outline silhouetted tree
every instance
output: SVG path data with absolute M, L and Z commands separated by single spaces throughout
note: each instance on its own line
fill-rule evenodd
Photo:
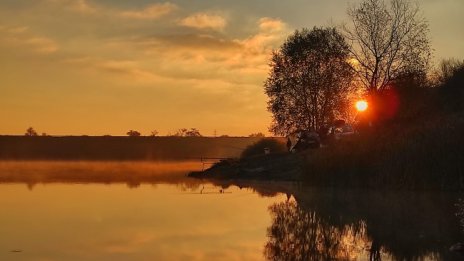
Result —
M 249 135 L 249 137 L 258 138 L 264 138 L 265 136 L 263 133 L 259 132 L 257 133 L 253 133 Z
M 185 135 L 187 137 L 200 137 L 202 136 L 199 131 L 199 130 L 195 128 L 192 128 L 186 132 Z
M 266 94 L 269 96 L 268 109 L 273 115 L 273 121 L 270 130 L 276 135 L 285 135 L 298 129 L 317 129 L 345 112 L 348 101 L 348 94 L 351 89 L 352 74 L 351 67 L 347 61 L 349 52 L 348 47 L 342 35 L 333 28 L 315 28 L 311 30 L 305 29 L 295 31 L 278 50 L 274 52 L 270 63 L 271 71 L 264 85 Z
M 460 69 L 464 68 L 464 60 L 460 60 L 453 58 L 449 59 L 441 60 L 438 71 L 436 73 L 437 81 L 437 85 L 443 85 L 449 81 L 455 74 L 457 74 Z
M 185 128 L 181 128 L 183 129 L 179 129 L 173 136 L 184 137 L 200 137 L 202 136 L 199 131 L 198 129 L 194 128 L 187 129 Z
M 172 136 L 184 137 L 186 132 L 187 132 L 187 129 L 185 128 L 181 128 L 183 129 L 180 129 L 174 134 Z
M 137 137 L 141 136 L 141 133 L 137 131 L 133 130 L 131 130 L 126 133 L 126 134 L 131 137 Z
M 150 136 L 153 137 L 154 137 L 158 136 L 159 132 L 157 130 L 153 130 L 152 132 L 151 130 Z
M 357 72 L 358 80 L 362 83 L 366 90 L 372 93 L 386 89 L 399 75 L 418 75 L 427 71 L 431 54 L 430 43 L 428 37 L 428 23 L 419 13 L 419 7 L 408 0 L 390 0 L 388 5 L 384 0 L 365 0 L 358 5 L 349 8 L 348 13 L 352 25 L 344 27 L 345 35 L 350 45 L 351 60 L 355 71 Z
M 29 127 L 26 131 L 25 136 L 38 136 L 38 133 L 33 129 L 35 128 Z

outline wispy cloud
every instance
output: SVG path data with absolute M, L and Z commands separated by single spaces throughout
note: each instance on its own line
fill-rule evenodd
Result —
M 153 4 L 148 6 L 143 9 L 139 10 L 124 11 L 119 14 L 123 17 L 137 19 L 142 19 L 146 20 L 157 19 L 172 12 L 177 9 L 177 5 L 167 2 L 163 3 L 159 3 Z
M 16 27 L 0 26 L 0 42 L 7 44 L 11 46 L 20 46 L 25 47 L 32 51 L 36 53 L 47 54 L 56 52 L 59 48 L 59 45 L 53 40 L 47 37 L 38 35 L 31 32 L 28 27 L 22 26 Z
M 261 53 L 266 52 L 270 52 L 272 48 L 276 47 L 284 40 L 286 36 L 289 32 L 288 26 L 282 20 L 273 18 L 265 17 L 258 20 L 259 33 L 255 34 L 240 42 L 245 46 L 247 50 L 254 52 Z
M 88 70 L 89 72 L 101 74 L 103 73 L 108 74 L 112 74 L 117 77 L 116 81 L 123 79 L 128 82 L 136 83 L 160 83 L 166 79 L 143 67 L 140 61 L 132 60 L 119 60 L 110 58 L 94 57 L 90 57 L 76 57 L 62 60 L 63 63 L 69 65 L 77 67 L 83 70 Z
M 226 19 L 220 15 L 214 14 L 200 13 L 196 13 L 184 18 L 179 21 L 179 25 L 180 25 L 193 28 L 202 29 L 206 29 L 223 30 L 226 25 Z
M 262 31 L 269 32 L 280 32 L 285 31 L 287 26 L 282 20 L 273 18 L 266 17 L 259 19 L 259 27 Z
M 47 2 L 54 4 L 58 4 L 63 6 L 67 9 L 76 12 L 84 14 L 92 14 L 97 12 L 97 8 L 86 0 L 44 0 Z

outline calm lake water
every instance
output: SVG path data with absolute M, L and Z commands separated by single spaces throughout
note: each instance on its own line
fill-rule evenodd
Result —
M 448 250 L 456 242 L 464 242 L 458 194 L 356 191 L 350 190 L 315 189 L 295 183 L 259 182 L 210 183 L 185 178 L 184 174 L 189 170 L 202 167 L 197 163 L 136 163 L 60 162 L 56 163 L 38 162 L 0 162 L 0 260 L 267 260 L 463 260 L 462 256 Z

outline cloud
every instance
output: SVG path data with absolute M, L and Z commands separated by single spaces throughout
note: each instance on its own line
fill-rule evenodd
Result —
M 99 67 L 114 72 L 123 70 L 144 79 L 169 80 L 180 82 L 194 81 L 196 86 L 210 86 L 214 90 L 219 85 L 211 81 L 224 82 L 221 86 L 235 90 L 239 86 L 261 86 L 269 69 L 268 64 L 271 51 L 279 46 L 288 34 L 288 27 L 281 19 L 263 18 L 256 21 L 255 33 L 243 38 L 231 38 L 221 32 L 212 31 L 208 33 L 189 30 L 155 35 L 133 37 L 129 39 L 117 39 L 107 44 L 109 49 L 122 50 L 132 50 L 131 59 L 141 62 L 136 67 L 145 69 L 135 69 L 133 64 L 117 64 L 109 63 Z
M 45 1 L 53 4 L 57 4 L 62 5 L 67 9 L 83 14 L 92 14 L 97 12 L 97 8 L 92 5 L 86 0 L 45 0 Z
M 239 40 L 239 43 L 244 46 L 245 51 L 247 52 L 243 55 L 247 55 L 251 59 L 259 59 L 262 68 L 267 68 L 267 60 L 270 53 L 273 49 L 277 48 L 282 43 L 289 32 L 288 26 L 282 20 L 265 17 L 266 18 L 261 18 L 258 22 L 259 31 L 255 34 L 243 40 Z
M 72 8 L 76 11 L 82 13 L 92 13 L 96 12 L 96 9 L 89 4 L 88 4 L 86 0 L 77 0 L 73 2 Z
M 56 52 L 59 49 L 57 44 L 52 40 L 48 38 L 44 37 L 33 37 L 25 39 L 24 38 L 24 43 L 27 45 L 31 46 L 36 52 L 41 53 L 46 53 L 44 54 Z
M 9 45 L 14 47 L 21 46 L 26 47 L 36 53 L 44 54 L 48 54 L 56 52 L 59 48 L 59 45 L 53 40 L 49 38 L 43 36 L 39 36 L 31 32 L 28 27 L 22 26 L 18 27 L 14 27 L 0 26 L 0 42 L 5 43 Z
M 259 19 L 259 29 L 260 27 L 261 31 L 270 32 L 282 32 L 282 31 L 286 30 L 286 24 L 282 21 L 283 20 L 266 17 Z
M 109 60 L 107 61 L 103 61 L 96 64 L 96 67 L 106 71 L 108 72 L 132 76 L 135 78 L 150 78 L 154 76 L 154 75 L 149 72 L 144 70 L 139 67 L 137 62 L 133 61 L 115 60 Z
M 79 68 L 93 74 L 101 75 L 103 74 L 112 74 L 111 79 L 120 83 L 122 79 L 124 83 L 132 84 L 136 83 L 141 84 L 156 84 L 169 82 L 172 83 L 174 79 L 169 79 L 153 72 L 148 68 L 144 67 L 141 61 L 133 60 L 128 60 L 98 57 L 85 56 L 83 57 L 78 57 L 63 59 L 61 63 Z
M 234 49 L 237 50 L 241 48 L 240 44 L 230 39 L 216 35 L 208 34 L 182 33 L 184 34 L 168 34 L 160 35 L 152 37 L 135 39 L 136 44 L 148 49 L 155 48 L 166 48 L 172 50 L 182 50 L 196 52 L 199 50 L 210 51 L 219 50 L 221 51 Z
M 226 19 L 219 15 L 210 14 L 204 13 L 197 13 L 190 16 L 186 17 L 179 21 L 179 25 L 199 29 L 208 29 L 221 30 L 225 28 L 226 24 Z
M 150 5 L 141 10 L 124 11 L 120 13 L 122 17 L 147 20 L 156 19 L 168 14 L 172 12 L 177 9 L 177 5 L 167 2 L 163 3 L 158 3 Z

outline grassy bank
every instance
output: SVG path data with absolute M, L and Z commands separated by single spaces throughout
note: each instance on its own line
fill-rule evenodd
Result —
M 398 102 L 400 106 L 394 117 L 387 119 L 351 138 L 337 143 L 328 148 L 307 152 L 304 166 L 304 180 L 315 185 L 342 187 L 361 187 L 403 189 L 421 189 L 464 190 L 464 68 L 458 74 L 445 85 L 433 88 L 415 88 L 397 91 Z
M 359 136 L 337 143 L 330 148 L 313 151 L 306 155 L 304 179 L 309 182 L 316 185 L 363 187 L 383 187 L 403 189 L 464 189 L 464 117 L 457 117 L 452 119 L 429 122 L 422 125 L 412 126 L 406 130 L 393 128 L 380 133 L 370 133 L 364 136 Z

